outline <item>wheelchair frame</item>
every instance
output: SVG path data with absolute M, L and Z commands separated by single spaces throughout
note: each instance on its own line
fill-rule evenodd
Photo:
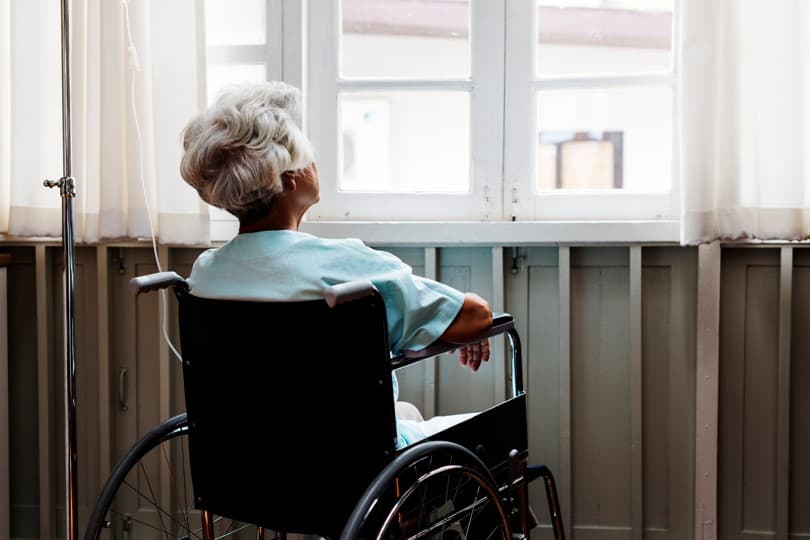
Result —
M 457 456 L 452 460 L 420 473 L 411 490 L 421 481 L 443 474 L 459 474 L 472 481 L 487 494 L 480 500 L 490 501 L 503 525 L 501 530 L 505 538 L 513 523 L 519 532 L 514 538 L 528 538 L 533 524 L 528 504 L 528 483 L 538 478 L 543 478 L 554 537 L 559 540 L 565 538 L 553 474 L 547 467 L 528 465 L 527 424 L 521 360 L 522 355 L 520 339 L 509 314 L 494 314 L 492 327 L 474 341 L 505 333 L 510 346 L 511 395 L 507 400 L 479 413 L 473 418 L 400 450 L 387 453 L 382 466 L 349 515 L 340 538 L 348 540 L 367 537 L 359 530 L 382 505 L 381 501 L 390 496 L 391 486 L 396 485 L 396 497 L 405 500 L 410 492 L 398 483 L 415 463 L 421 463 L 444 452 Z M 113 501 L 125 480 L 149 451 L 164 442 L 186 435 L 199 427 L 183 413 L 157 426 L 135 444 L 115 468 L 102 491 L 90 520 L 86 535 L 86 540 L 96 540 L 102 536 L 103 530 L 113 525 L 109 518 Z M 335 286 L 326 290 L 324 298 L 330 309 L 340 306 L 368 304 L 379 313 L 382 298 L 370 282 L 356 281 Z M 192 442 L 190 450 L 196 509 L 202 509 L 201 540 L 214 540 L 211 503 L 221 511 L 222 502 L 209 502 L 206 497 L 222 484 L 207 485 L 194 471 L 196 458 L 198 470 L 207 458 Z M 130 283 L 134 294 L 172 287 L 180 301 L 207 302 L 189 295 L 187 282 L 173 271 L 133 278 Z M 449 351 L 460 345 L 438 342 L 418 352 L 407 351 L 391 359 L 389 369 L 393 371 Z M 397 516 L 402 516 L 404 502 L 396 500 L 382 523 L 388 527 Z M 188 396 L 196 391 L 189 383 L 189 367 L 184 360 L 184 379 L 190 416 L 195 412 Z M 479 504 L 477 491 L 470 515 L 470 524 Z M 257 526 L 257 538 L 264 538 L 264 527 Z M 432 529 L 415 536 L 433 536 Z M 189 537 L 200 537 L 189 529 Z M 376 537 L 381 538 L 384 528 Z

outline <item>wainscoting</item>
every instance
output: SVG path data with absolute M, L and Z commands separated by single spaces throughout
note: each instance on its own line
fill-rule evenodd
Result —
M 411 266 L 415 272 L 485 296 L 496 310 L 510 311 L 516 318 L 523 341 L 532 461 L 547 463 L 557 475 L 568 536 L 576 539 L 810 538 L 810 331 L 810 248 L 774 247 L 623 245 L 609 247 L 552 245 L 525 247 L 387 247 Z M 132 245 L 77 247 L 76 295 L 79 416 L 79 487 L 81 529 L 110 468 L 136 439 L 157 422 L 183 410 L 179 365 L 161 338 L 159 294 L 132 297 L 127 286 L 131 277 L 156 271 L 151 249 Z M 63 536 L 63 380 L 61 320 L 61 249 L 54 245 L 0 245 L 0 254 L 11 255 L 7 278 L 8 341 L 8 408 L 0 407 L 9 431 L 9 478 L 0 477 L 9 499 L 0 516 L 10 516 L 11 538 L 50 538 Z M 503 398 L 508 382 L 500 340 L 490 361 L 476 375 L 460 367 L 452 356 L 413 366 L 400 373 L 401 395 L 430 415 L 480 410 Z M 200 249 L 159 247 L 164 266 L 187 276 Z M 541 484 L 532 490 L 534 510 L 547 523 Z M 174 303 L 169 295 L 170 335 L 177 344 Z M 535 537 L 551 538 L 547 527 Z

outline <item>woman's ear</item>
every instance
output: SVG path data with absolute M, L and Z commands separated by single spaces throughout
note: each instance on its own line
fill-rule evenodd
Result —
M 296 171 L 284 171 L 281 175 L 282 184 L 285 192 L 291 192 L 296 190 L 297 186 L 297 178 Z

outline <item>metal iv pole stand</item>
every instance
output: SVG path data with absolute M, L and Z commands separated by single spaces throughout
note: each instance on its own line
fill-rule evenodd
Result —
M 77 468 L 76 419 L 76 378 L 74 282 L 75 266 L 73 228 L 73 199 L 75 195 L 75 181 L 71 174 L 72 169 L 71 154 L 71 123 L 69 35 L 69 0 L 61 0 L 61 44 L 62 90 L 63 164 L 63 176 L 57 181 L 45 180 L 44 185 L 49 188 L 59 187 L 62 203 L 63 285 L 64 315 L 65 403 L 65 420 L 66 522 L 66 540 L 78 540 L 77 498 L 76 472 Z

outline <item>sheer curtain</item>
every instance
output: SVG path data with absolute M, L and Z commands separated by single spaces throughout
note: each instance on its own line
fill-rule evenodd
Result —
M 683 190 L 682 241 L 686 243 L 743 238 L 796 240 L 810 238 L 810 3 L 802 0 L 780 0 L 769 2 L 746 0 L 682 0 L 683 17 L 681 50 L 682 70 L 682 174 Z
M 74 205 L 77 241 L 92 242 L 104 239 L 149 237 L 149 207 L 156 232 L 162 243 L 208 243 L 209 228 L 207 207 L 179 176 L 180 132 L 186 121 L 205 104 L 199 78 L 204 76 L 199 59 L 202 25 L 197 16 L 195 0 L 150 1 L 129 0 L 130 32 L 136 53 L 129 47 L 124 3 L 106 0 L 73 0 L 71 13 L 72 35 L 71 53 L 72 67 L 73 175 L 77 181 L 77 195 Z M 61 229 L 59 195 L 42 187 L 42 179 L 61 177 L 61 88 L 59 2 L 54 0 L 0 1 L 0 234 L 28 236 L 59 236 Z M 134 100 L 130 85 L 134 75 L 135 83 Z

